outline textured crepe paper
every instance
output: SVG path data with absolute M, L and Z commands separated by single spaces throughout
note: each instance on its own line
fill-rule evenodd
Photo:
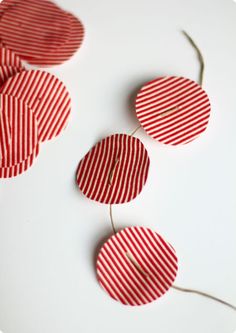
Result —
M 26 160 L 29 156 L 33 154 L 38 143 L 38 137 L 37 124 L 35 115 L 31 109 L 23 101 L 11 96 L 5 95 L 0 94 L 0 101 L 2 108 L 3 112 L 6 112 L 10 126 L 11 141 L 7 148 L 6 152 L 0 162 L 0 168 L 12 167 Z
M 0 65 L 3 66 L 9 66 L 19 68 L 24 68 L 22 64 L 22 62 L 19 56 L 16 55 L 13 51 L 8 49 L 4 47 L 1 47 L 0 50 Z
M 167 292 L 175 280 L 178 268 L 178 261 L 173 247 L 168 243 L 157 233 L 147 228 L 136 226 L 126 228 L 112 236 L 102 247 L 97 258 L 97 273 L 99 282 L 109 295 L 116 300 L 126 305 L 130 305 L 134 306 L 147 304 L 157 299 Z
M 17 0 L 2 0 L 0 3 L 0 19 L 4 11 L 11 7 L 11 6 L 15 4 L 16 1 L 19 1 Z
M 48 140 L 58 135 L 66 127 L 71 109 L 71 100 L 68 92 L 64 84 L 52 74 L 43 71 L 35 70 L 31 70 L 29 71 L 24 71 L 10 78 L 0 89 L 1 93 L 17 97 L 25 102 L 32 109 L 36 116 L 38 124 L 38 130 L 39 140 L 42 141 Z
M 24 70 L 22 69 L 24 68 L 10 66 L 4 65 L 0 65 L 0 86 L 2 85 L 11 77 Z
M 6 152 L 11 141 L 11 131 L 8 116 L 6 108 L 2 105 L 3 103 L 2 104 L 1 94 L 0 97 L 0 166 L 2 158 L 6 155 Z
M 124 134 L 116 134 L 105 138 L 94 146 L 85 156 L 80 162 L 77 171 L 77 182 L 80 189 L 88 198 L 102 203 L 111 204 L 118 204 L 128 202 L 135 198 L 141 191 L 146 182 L 150 163 L 147 151 L 140 140 L 131 136 Z
M 70 21 L 67 14 L 53 3 L 46 0 L 32 0 L 22 1 L 17 0 L 11 2 L 14 4 L 2 11 L 0 22 L 0 35 L 3 44 L 12 49 L 24 59 L 33 64 L 34 64 L 34 59 L 44 58 L 47 54 L 47 53 L 63 46 L 68 38 L 70 31 Z
M 58 65 L 66 61 L 71 58 L 74 54 L 80 47 L 83 41 L 84 37 L 84 28 L 82 24 L 78 18 L 69 13 L 66 13 L 68 16 L 70 23 L 70 31 L 68 39 L 62 47 L 54 50 L 47 53 L 45 57 L 38 58 L 34 58 L 33 61 L 34 64 L 39 66 L 50 67 L 48 66 Z
M 141 125 L 148 134 L 155 139 L 165 144 L 177 145 L 180 144 L 185 144 L 197 138 L 206 128 L 209 120 L 210 112 L 210 104 L 209 99 L 205 91 L 195 82 L 186 78 L 185 77 L 161 77 L 145 84 L 139 92 L 136 99 L 136 113 Z

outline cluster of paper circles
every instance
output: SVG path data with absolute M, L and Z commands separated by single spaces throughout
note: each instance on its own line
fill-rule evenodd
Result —
M 81 45 L 84 37 L 84 27 L 78 18 L 58 7 L 55 3 L 48 0 L 3 0 L 0 5 L 0 39 L 2 45 L 11 49 L 24 60 L 31 64 L 39 66 L 51 66 L 60 64 L 69 59 L 78 49 Z
M 71 109 L 71 100 L 68 92 L 65 86 L 58 78 L 51 74 L 44 71 L 36 70 L 27 70 L 23 67 L 19 57 L 13 52 L 5 48 L 0 48 L 0 66 L 9 69 L 13 68 L 18 69 L 14 72 L 5 70 L 4 75 L 6 76 L 1 76 L 2 83 L 0 86 L 0 178 L 7 178 L 16 176 L 27 170 L 32 164 L 39 152 L 40 143 L 53 138 L 60 134 L 67 124 Z

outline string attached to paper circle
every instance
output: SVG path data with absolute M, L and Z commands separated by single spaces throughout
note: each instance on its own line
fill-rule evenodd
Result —
M 210 294 L 199 290 L 188 288 L 181 287 L 176 285 L 172 284 L 171 288 L 178 291 L 182 292 L 195 294 L 212 300 L 222 304 L 230 308 L 235 311 L 236 311 L 236 306 Z M 127 256 L 128 258 L 137 270 L 138 270 L 147 276 L 148 276 L 148 273 L 143 271 L 143 270 L 135 260 L 135 259 L 128 255 Z M 112 205 L 110 205 L 109 208 L 110 219 L 113 232 L 115 234 L 117 233 L 116 228 L 114 222 L 113 216 Z
M 171 288 L 178 291 L 195 294 L 212 300 L 222 304 L 236 311 L 236 306 L 225 301 L 208 293 L 199 290 L 181 287 L 176 285 L 172 284 Z M 200 86 L 204 85 L 203 84 L 204 74 L 205 64 L 203 56 L 199 48 L 192 38 L 186 31 L 182 31 L 182 32 L 193 47 L 196 51 L 198 56 L 198 58 L 200 65 L 199 75 L 199 79 L 198 81 Z M 148 277 L 148 273 L 143 270 L 135 259 L 127 252 L 126 255 L 127 257 L 133 265 L 139 272 L 147 277 Z M 117 233 L 114 221 L 112 208 L 112 204 L 110 204 L 109 207 L 109 212 L 111 224 L 114 235 Z M 134 136 L 134 134 L 143 126 L 139 125 L 130 135 L 130 136 Z M 167 110 L 164 116 L 168 113 L 173 110 Z M 114 173 L 114 166 L 111 172 L 113 175 Z
M 173 285 L 178 269 L 178 261 L 174 247 L 155 231 L 145 227 L 138 226 L 128 227 L 117 232 L 113 216 L 112 205 L 125 203 L 134 199 L 141 191 L 146 182 L 150 163 L 147 150 L 139 139 L 134 136 L 141 127 L 154 139 L 164 144 L 168 144 L 173 146 L 186 144 L 196 139 L 207 127 L 209 119 L 211 106 L 207 94 L 202 88 L 204 73 L 204 60 L 200 50 L 194 41 L 187 33 L 183 32 L 197 53 L 200 65 L 199 78 L 199 84 L 187 78 L 172 76 L 159 77 L 145 84 L 138 93 L 135 102 L 136 113 L 140 124 L 129 134 L 114 134 L 105 138 L 96 144 L 84 157 L 79 164 L 76 177 L 78 186 L 84 195 L 92 200 L 109 205 L 109 211 L 112 229 L 114 234 L 104 244 L 99 252 L 96 265 L 98 281 L 106 292 L 113 298 L 125 305 L 137 306 L 146 304 L 156 300 L 167 292 L 171 287 L 176 290 L 200 295 L 218 302 L 236 310 L 235 306 L 216 297 L 201 291 L 181 287 Z

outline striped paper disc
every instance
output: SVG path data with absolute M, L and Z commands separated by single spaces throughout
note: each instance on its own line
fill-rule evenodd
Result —
M 205 91 L 195 82 L 186 78 L 180 77 L 160 77 L 144 85 L 138 94 L 136 100 L 136 108 L 137 116 L 144 130 L 153 138 L 165 144 L 175 145 L 188 143 L 198 137 L 206 128 L 209 120 L 210 112 L 210 104 L 209 99 Z
M 15 75 L 23 70 L 23 68 L 10 66 L 4 65 L 0 65 L 0 86 L 4 84 L 9 78 Z
M 9 122 L 8 115 L 7 111 L 2 104 L 1 98 L 0 100 L 0 164 L 1 166 L 1 161 L 4 156 L 6 156 L 6 153 L 9 146 L 11 142 L 11 130 Z
M 16 68 L 23 68 L 23 66 L 20 58 L 12 51 L 4 47 L 1 47 L 0 50 L 0 65 L 3 66 L 10 66 Z
M 0 167 L 10 167 L 22 162 L 28 158 L 34 151 L 35 148 L 38 143 L 38 137 L 36 117 L 32 111 L 23 101 L 11 96 L 5 95 L 0 94 L 0 102 L 3 110 L 7 113 L 10 126 L 11 140 L 10 144 L 7 148 L 7 150 L 0 163 Z
M 30 70 L 28 71 L 24 71 L 12 77 L 0 88 L 2 93 L 14 96 L 24 101 L 32 109 L 36 116 L 38 124 L 38 130 L 39 140 L 42 141 L 48 140 L 58 135 L 66 127 L 71 109 L 71 100 L 68 92 L 64 84 L 52 74 L 43 71 L 35 70 Z
M 59 48 L 49 52 L 44 56 L 30 60 L 30 62 L 34 64 L 34 65 L 47 67 L 55 65 L 58 65 L 66 61 L 71 58 L 74 54 L 80 47 L 83 41 L 84 37 L 84 28 L 82 24 L 79 20 L 79 19 L 69 13 L 66 13 L 70 22 L 70 31 L 69 36 L 67 40 L 63 46 Z
M 26 171 L 29 167 L 31 167 L 36 157 L 37 157 L 39 153 L 39 149 L 40 147 L 38 143 L 34 149 L 33 153 L 29 156 L 23 161 L 22 162 L 10 167 L 0 167 L 0 178 L 10 178 L 15 177 L 21 174 Z
M 70 29 L 69 19 L 65 12 L 60 9 L 52 2 L 45 0 L 32 0 L 22 1 L 16 0 L 13 5 L 4 10 L 1 16 L 0 25 L 0 34 L 3 44 L 12 49 L 24 59 L 32 63 L 33 63 L 30 59 L 35 58 L 39 58 L 43 56 L 51 50 L 55 50 L 64 45 L 69 35 Z
M 161 297 L 172 285 L 176 277 L 178 268 L 178 261 L 173 247 L 168 243 L 157 233 L 147 228 L 135 226 L 124 229 L 113 236 L 104 244 L 99 253 L 97 261 L 97 273 L 99 282 L 111 297 L 125 305 L 130 305 L 134 306 L 147 304 Z
M 87 197 L 93 200 L 108 204 L 115 204 L 128 202 L 136 197 L 141 191 L 146 182 L 149 168 L 149 159 L 148 154 L 144 146 L 139 139 L 133 137 L 125 134 L 115 134 L 104 139 L 95 145 L 84 157 L 79 164 L 77 174 L 77 182 L 80 189 Z

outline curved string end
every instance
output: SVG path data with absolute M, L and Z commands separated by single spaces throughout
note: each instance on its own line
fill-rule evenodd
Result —
M 172 285 L 172 288 L 179 291 L 183 292 L 196 294 L 200 296 L 205 297 L 221 304 L 232 309 L 232 310 L 236 311 L 236 306 L 221 299 L 205 292 L 199 290 L 186 288 L 181 287 L 174 285 Z
M 195 50 L 197 52 L 198 58 L 200 64 L 199 79 L 199 85 L 202 86 L 203 84 L 204 73 L 205 65 L 203 56 L 199 48 L 195 42 L 192 38 L 185 30 L 181 30 L 181 31 L 186 38 L 187 38 L 189 42 Z

